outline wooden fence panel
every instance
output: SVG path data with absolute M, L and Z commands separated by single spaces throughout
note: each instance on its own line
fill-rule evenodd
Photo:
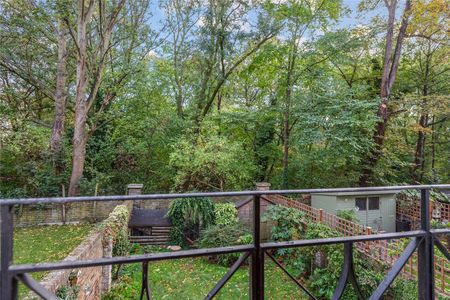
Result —
M 345 236 L 365 235 L 378 233 L 371 228 L 337 217 L 337 216 L 326 212 L 321 209 L 317 209 L 293 199 L 279 195 L 269 195 L 268 198 L 279 205 L 295 208 L 305 213 L 305 216 L 312 220 L 327 225 Z M 365 255 L 383 264 L 393 265 L 405 248 L 405 243 L 399 240 L 391 241 L 383 240 L 361 243 L 355 243 L 355 248 Z M 435 256 L 435 276 L 436 292 L 445 297 L 450 297 L 450 287 L 448 283 L 450 282 L 450 262 L 445 258 Z M 397 205 L 397 217 L 402 218 L 411 222 L 411 229 L 417 229 L 420 224 L 420 201 L 416 203 L 403 206 Z M 401 274 L 405 279 L 417 279 L 417 254 L 414 253 L 402 270 Z M 433 202 L 430 212 L 439 207 L 441 214 L 441 221 L 446 220 L 450 220 L 450 204 Z

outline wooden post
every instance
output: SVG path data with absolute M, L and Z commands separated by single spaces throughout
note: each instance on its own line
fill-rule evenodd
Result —
M 319 210 L 319 223 L 323 223 L 323 210 L 321 207 Z
M 66 224 L 66 203 L 63 202 L 62 205 L 61 215 L 62 223 L 65 224 Z M 65 196 L 66 198 L 65 187 L 62 183 L 61 188 L 62 186 L 62 195 L 63 199 Z
M 366 242 L 366 249 L 365 249 L 368 254 L 370 251 L 370 242 Z M 367 227 L 366 229 L 367 231 L 367 235 L 371 235 L 372 233 L 372 229 L 371 227 Z

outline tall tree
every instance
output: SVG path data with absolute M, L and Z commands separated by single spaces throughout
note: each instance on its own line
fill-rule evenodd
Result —
M 62 142 L 64 134 L 64 126 L 66 114 L 67 92 L 68 88 L 67 83 L 68 75 L 67 66 L 68 50 L 67 43 L 68 33 L 65 22 L 61 18 L 58 22 L 57 37 L 58 41 L 57 44 L 58 48 L 57 67 L 56 80 L 55 101 L 55 107 L 53 124 L 51 137 L 50 140 L 50 149 L 53 155 L 55 163 L 55 169 L 57 173 L 62 172 L 62 168 L 61 159 L 62 161 L 61 152 Z
M 386 134 L 386 131 L 390 115 L 389 108 L 389 103 L 399 64 L 402 51 L 403 42 L 405 38 L 408 25 L 411 13 L 411 0 L 406 0 L 404 10 L 401 19 L 401 24 L 396 37 L 394 35 L 396 20 L 396 9 L 398 5 L 398 0 L 384 0 L 388 11 L 387 28 L 385 42 L 384 56 L 380 89 L 380 103 L 377 112 L 378 120 L 373 136 L 373 148 L 369 153 L 361 175 L 359 181 L 359 186 L 367 186 L 370 182 L 374 169 L 382 154 L 382 150 Z
M 70 71 L 67 66 L 68 61 L 67 30 L 66 25 L 63 20 L 70 6 L 66 0 L 59 0 L 54 3 L 50 1 L 37 2 L 29 1 L 6 1 L 1 22 L 5 35 L 2 39 L 5 43 L 1 50 L 0 67 L 4 68 L 8 73 L 10 80 L 14 77 L 14 81 L 21 81 L 36 93 L 40 94 L 54 102 L 55 109 L 53 125 L 48 125 L 48 120 L 42 120 L 37 116 L 32 116 L 31 121 L 41 125 L 51 127 L 52 131 L 49 142 L 50 150 L 55 160 L 55 170 L 58 174 L 63 170 L 60 161 L 62 140 L 64 133 L 65 109 L 66 108 L 68 84 L 67 79 Z M 17 39 L 14 34 L 22 31 L 23 39 Z
M 302 44 L 308 31 L 312 35 L 316 29 L 324 29 L 329 21 L 337 19 L 340 13 L 340 1 L 328 0 L 290 0 L 282 3 L 278 6 L 271 7 L 272 13 L 275 17 L 284 23 L 284 27 L 281 33 L 286 41 L 281 43 L 285 51 L 282 55 L 284 55 L 285 59 L 280 71 L 280 89 L 279 94 L 283 100 L 281 101 L 282 119 L 283 164 L 283 188 L 289 187 L 289 160 L 290 134 L 294 126 L 296 121 L 292 121 L 291 110 L 294 90 L 304 75 L 304 72 L 309 70 L 311 66 L 326 59 L 325 57 L 311 64 L 300 65 L 301 61 L 308 52 Z
M 77 62 L 75 108 L 73 143 L 72 168 L 68 194 L 73 196 L 78 194 L 80 180 L 83 175 L 86 153 L 86 146 L 89 139 L 98 127 L 105 111 L 127 82 L 130 76 L 134 73 L 149 50 L 141 45 L 146 44 L 142 39 L 141 32 L 145 26 L 146 14 L 149 2 L 145 0 L 128 1 L 123 0 L 110 2 L 101 0 L 79 0 L 77 8 L 77 33 L 72 33 L 77 51 Z M 121 35 L 128 35 L 128 40 L 119 34 L 120 27 L 122 30 Z M 105 79 L 105 74 L 108 70 L 109 77 Z M 114 40 L 113 32 L 117 33 Z

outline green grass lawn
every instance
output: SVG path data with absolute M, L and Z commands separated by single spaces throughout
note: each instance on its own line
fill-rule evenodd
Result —
M 208 262 L 202 258 L 189 258 L 157 262 L 149 264 L 150 289 L 152 294 L 152 299 L 203 299 L 207 294 L 222 277 L 227 272 L 228 268 L 224 267 Z M 266 260 L 265 273 L 265 291 L 267 299 L 308 299 L 305 295 L 272 261 Z M 133 264 L 125 267 L 123 274 L 119 282 L 117 282 L 109 294 L 108 293 L 102 300 L 119 299 L 139 299 L 141 284 L 141 265 L 137 264 Z M 218 299 L 248 299 L 248 294 L 249 290 L 248 286 L 249 276 L 248 266 L 243 266 L 238 270 L 222 289 L 216 297 Z
M 92 228 L 92 225 L 64 225 L 58 226 L 42 226 L 22 228 L 16 228 L 14 232 L 14 239 L 13 258 L 14 264 L 20 264 L 46 262 L 56 261 L 64 259 L 68 254 L 82 242 Z M 47 273 L 33 273 L 32 276 L 37 280 L 41 280 Z M 26 293 L 25 287 L 20 286 L 20 294 Z

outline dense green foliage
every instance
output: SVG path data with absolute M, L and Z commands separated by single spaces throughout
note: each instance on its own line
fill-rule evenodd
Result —
M 215 203 L 214 211 L 215 219 L 215 223 L 216 225 L 225 226 L 237 224 L 239 222 L 238 213 L 238 212 L 234 203 Z
M 238 223 L 237 223 L 226 226 L 220 225 L 215 225 L 208 228 L 202 231 L 198 244 L 200 248 L 210 248 L 230 246 L 232 245 L 249 244 L 252 242 L 252 236 L 249 229 Z M 209 260 L 215 261 L 219 264 L 225 266 L 229 266 L 237 260 L 242 253 L 238 253 L 234 254 L 219 255 L 214 257 L 210 257 Z
M 277 224 L 272 228 L 271 237 L 274 241 L 281 241 L 298 240 L 303 235 L 306 228 L 306 221 L 305 214 L 297 209 L 285 207 L 280 205 L 271 205 L 266 211 L 262 218 L 262 221 L 273 220 Z
M 380 85 L 383 69 L 387 11 L 380 0 L 377 6 L 366 0 L 347 8 L 348 1 L 329 0 L 321 1 L 258 1 L 252 4 L 234 1 L 202 2 L 126 0 L 112 34 L 112 40 L 102 68 L 97 57 L 99 18 L 93 18 L 87 26 L 89 42 L 87 56 L 90 65 L 87 86 L 92 95 L 85 128 L 87 137 L 82 179 L 78 182 L 80 194 L 122 194 L 124 185 L 133 182 L 143 183 L 146 192 L 233 190 L 251 188 L 254 181 L 269 181 L 273 187 L 305 188 L 349 186 L 356 185 L 374 145 L 373 132 L 378 121 L 377 110 L 380 105 Z M 56 120 L 57 78 L 59 39 L 57 28 L 62 23 L 76 29 L 77 7 L 70 1 L 34 1 L 3 1 L 0 7 L 1 46 L 0 51 L 0 197 L 39 196 L 59 196 L 67 193 L 74 160 L 73 156 L 77 63 L 76 30 L 62 35 L 67 45 L 64 114 L 62 135 L 57 153 L 48 146 L 55 137 L 52 130 Z M 450 140 L 448 128 L 450 120 L 448 37 L 448 7 L 443 0 L 414 1 L 397 73 L 388 104 L 389 120 L 379 158 L 371 170 L 373 174 L 369 184 L 445 183 L 450 180 L 449 166 Z M 376 15 L 373 19 L 349 22 L 356 13 Z
M 331 245 L 291 249 L 291 250 L 282 249 L 275 253 L 277 257 L 290 271 L 296 277 L 302 278 L 314 295 L 328 300 L 332 296 L 342 271 L 343 259 L 343 244 L 340 245 Z M 313 239 L 337 237 L 341 234 L 328 226 L 305 218 L 294 218 L 284 217 L 292 215 L 291 208 L 273 206 L 276 208 L 267 211 L 267 215 L 273 220 L 285 220 L 273 228 L 272 233 L 272 240 L 289 240 L 293 238 L 289 235 L 292 231 L 298 234 L 296 239 Z M 383 278 L 388 266 L 382 265 L 371 260 L 364 259 L 364 255 L 354 250 L 354 263 L 358 281 L 363 293 L 366 297 L 371 294 Z M 405 294 L 400 298 L 405 299 L 417 299 L 417 282 L 406 280 L 401 278 L 397 278 L 387 294 L 394 296 Z M 350 283 L 344 294 L 343 299 L 357 299 L 357 298 Z M 280 236 L 280 232 L 287 232 L 287 234 Z M 297 221 L 300 219 L 302 224 Z
M 129 253 L 130 249 L 130 245 L 128 233 L 128 224 L 130 213 L 126 205 L 117 205 L 114 209 L 110 214 L 108 218 L 104 220 L 100 223 L 99 228 L 104 234 L 104 243 L 111 241 L 112 245 L 112 256 L 125 256 Z M 114 265 L 113 268 L 113 277 L 117 277 L 122 266 L 123 265 Z
M 171 219 L 173 226 L 170 233 L 172 243 L 179 245 L 186 245 L 186 238 L 188 238 L 192 241 L 196 241 L 198 239 L 201 229 L 207 228 L 214 224 L 214 203 L 208 198 L 180 198 L 171 202 L 167 215 L 167 217 Z
M 350 209 L 348 210 L 338 210 L 336 215 L 340 218 L 344 219 L 345 220 L 358 223 L 358 218 L 354 209 Z

